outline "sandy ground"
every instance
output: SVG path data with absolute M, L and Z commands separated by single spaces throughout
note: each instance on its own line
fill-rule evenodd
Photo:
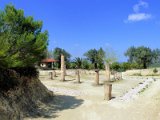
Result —
M 113 87 L 112 93 L 113 99 L 109 101 L 104 101 L 104 90 L 103 83 L 105 79 L 105 75 L 100 74 L 100 80 L 101 86 L 94 86 L 94 75 L 81 75 L 81 84 L 76 83 L 75 77 L 73 74 L 69 74 L 66 78 L 66 82 L 61 82 L 58 73 L 57 76 L 54 80 L 50 80 L 49 76 L 40 76 L 40 79 L 45 86 L 49 89 L 53 91 L 55 95 L 55 99 L 48 110 L 49 116 L 44 116 L 37 118 L 28 118 L 25 120 L 53 120 L 51 119 L 58 120 L 160 120 L 160 86 L 160 78 L 153 79 L 151 83 L 146 85 L 147 89 L 143 89 L 128 100 L 122 100 L 120 99 L 129 93 L 146 83 L 147 79 L 151 79 L 153 77 L 123 76 L 124 79 L 112 83 Z

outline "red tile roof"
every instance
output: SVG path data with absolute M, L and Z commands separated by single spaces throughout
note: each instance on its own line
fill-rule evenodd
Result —
M 47 59 L 43 59 L 42 62 L 44 63 L 57 62 L 57 60 L 49 58 Z

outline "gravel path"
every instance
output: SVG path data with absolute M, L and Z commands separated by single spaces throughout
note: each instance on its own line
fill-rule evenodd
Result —
M 145 90 L 148 86 L 156 80 L 157 79 L 151 78 L 147 78 L 144 82 L 140 83 L 139 84 L 138 86 L 128 91 L 127 93 L 120 97 L 118 97 L 114 100 L 128 101 L 133 100 L 131 99 L 137 98 L 139 94 Z

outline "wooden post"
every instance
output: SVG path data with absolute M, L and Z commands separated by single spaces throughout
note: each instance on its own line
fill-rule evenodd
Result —
M 95 76 L 95 85 L 99 85 L 99 70 L 97 70 L 99 69 L 95 70 L 96 75 Z
M 106 75 L 106 79 L 109 83 L 110 79 L 110 69 L 109 64 L 105 64 L 105 69 Z
M 78 83 L 80 83 L 80 77 L 79 70 L 77 68 L 76 74 L 76 78 Z
M 112 96 L 112 84 L 108 83 L 105 83 L 104 86 L 104 100 L 108 100 L 107 101 L 111 100 Z
M 65 65 L 64 56 L 65 55 L 61 54 L 61 81 L 65 81 Z

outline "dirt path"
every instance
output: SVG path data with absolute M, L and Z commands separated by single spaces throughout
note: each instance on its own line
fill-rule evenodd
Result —
M 42 80 L 42 81 L 49 89 L 54 91 L 57 95 L 56 99 L 58 104 L 62 104 L 62 105 L 57 111 L 53 113 L 56 117 L 52 117 L 48 118 L 47 117 L 35 118 L 30 118 L 25 120 L 53 120 L 51 119 L 58 120 L 107 120 L 105 119 L 112 120 L 160 120 L 160 106 L 160 93 L 160 79 L 155 80 L 157 81 L 152 81 L 152 84 L 149 84 L 147 89 L 143 91 L 141 91 L 139 95 L 138 95 L 132 99 L 125 101 L 114 99 L 108 102 L 103 100 L 103 86 L 96 87 L 91 84 L 94 80 L 88 78 L 83 79 L 81 84 L 77 84 L 72 81 L 67 82 L 63 83 L 58 81 L 59 79 L 58 77 L 56 80 L 52 81 L 48 79 L 46 80 Z M 140 78 L 135 77 L 131 78 L 126 78 L 126 80 L 120 81 L 113 84 L 113 96 L 115 97 L 119 97 L 124 95 L 128 93 L 138 86 L 142 86 L 142 83 L 146 84 L 147 83 L 148 83 L 146 78 Z

